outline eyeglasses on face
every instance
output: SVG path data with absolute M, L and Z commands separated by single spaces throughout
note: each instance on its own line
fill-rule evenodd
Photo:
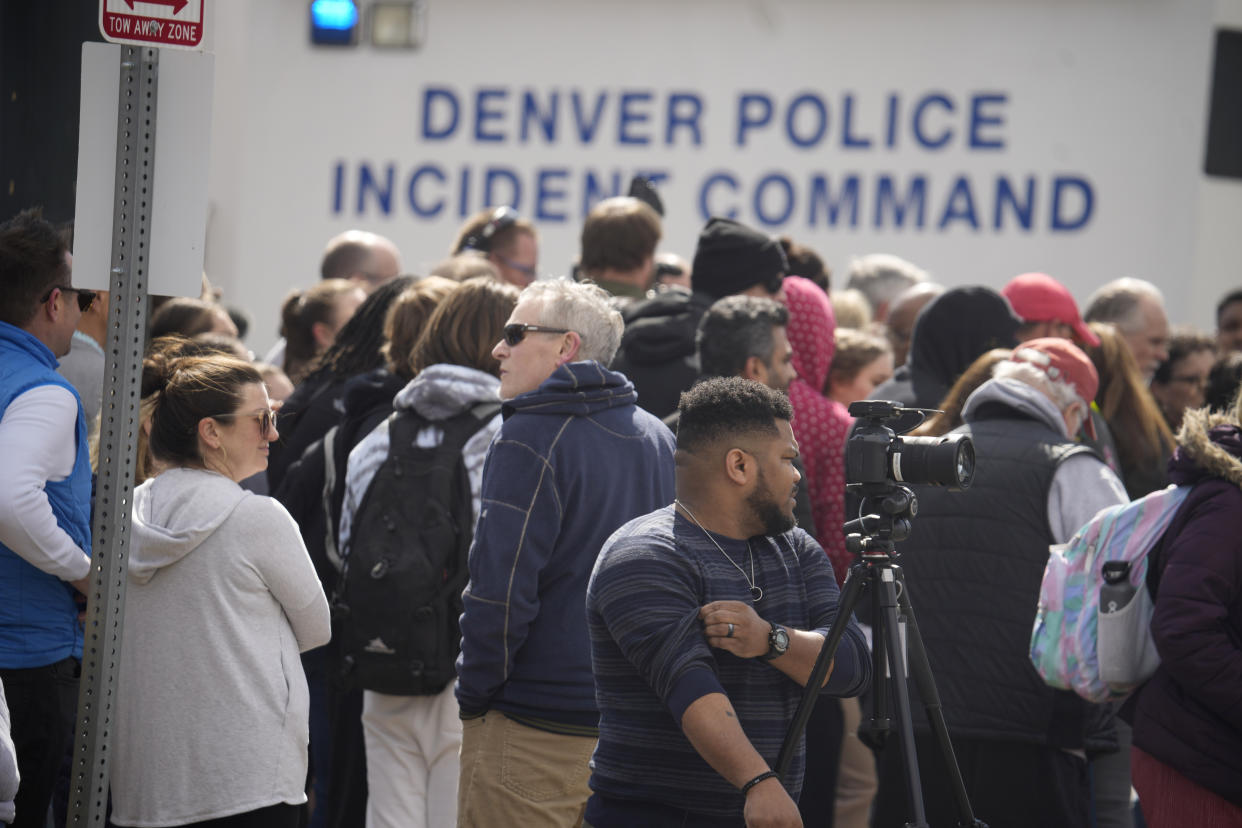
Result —
M 528 324 L 516 323 L 511 323 L 504 326 L 503 331 L 503 341 L 512 348 L 522 342 L 528 332 L 561 334 L 570 333 L 567 329 L 554 328 Z
M 44 294 L 40 300 L 41 304 L 46 302 L 50 299 L 53 292 L 58 289 L 64 292 L 74 292 L 77 296 L 77 300 L 80 311 L 84 313 L 91 307 L 97 297 L 97 292 L 65 285 L 57 285 L 52 287 Z
M 526 265 L 512 260 L 506 257 L 496 255 L 505 266 L 517 271 L 532 279 L 537 278 L 537 265 Z
M 211 415 L 213 419 L 229 420 L 234 419 L 239 416 L 250 417 L 256 420 L 259 424 L 261 434 L 266 434 L 277 425 L 277 412 L 273 410 L 269 409 L 256 414 L 247 414 L 231 413 Z

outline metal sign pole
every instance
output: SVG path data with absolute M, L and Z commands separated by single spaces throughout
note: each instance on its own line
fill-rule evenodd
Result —
M 68 826 L 104 826 L 108 799 L 109 757 L 120 656 L 133 488 L 140 421 L 140 384 L 147 323 L 148 269 L 154 171 L 159 49 L 123 45 L 120 50 L 117 138 L 108 335 L 93 526 L 93 555 L 70 789 Z

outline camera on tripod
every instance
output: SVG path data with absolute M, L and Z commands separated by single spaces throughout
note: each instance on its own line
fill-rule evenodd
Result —
M 932 437 L 904 437 L 900 436 L 923 422 L 929 412 L 890 401 L 866 400 L 853 403 L 847 409 L 858 421 L 846 447 L 846 477 L 849 493 L 860 497 L 857 519 L 845 523 L 846 547 L 857 556 L 842 589 L 838 611 L 844 618 L 853 614 L 865 589 L 869 592 L 871 612 L 868 618 L 874 629 L 872 714 L 858 735 L 873 748 L 882 747 L 892 731 L 898 735 L 911 818 L 906 825 L 926 828 L 927 823 L 911 717 L 906 665 L 919 690 L 958 811 L 958 826 L 988 828 L 974 814 L 955 757 L 932 673 L 894 547 L 909 535 L 918 500 L 907 484 L 943 486 L 962 491 L 971 485 L 975 468 L 975 451 L 969 435 L 955 434 Z M 787 772 L 846 626 L 834 625 L 819 653 L 774 767 L 780 775 Z
M 879 495 L 891 491 L 899 484 L 923 484 L 948 487 L 953 490 L 963 490 L 969 487 L 974 474 L 975 458 L 973 443 L 967 434 L 955 434 L 933 437 L 904 437 L 900 435 L 922 423 L 928 413 L 925 409 L 905 408 L 892 401 L 865 400 L 852 403 L 847 410 L 858 422 L 846 445 L 846 482 L 861 488 L 863 495 Z

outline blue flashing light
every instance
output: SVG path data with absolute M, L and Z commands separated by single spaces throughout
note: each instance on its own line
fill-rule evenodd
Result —
M 336 45 L 351 45 L 356 41 L 355 34 L 358 26 L 359 14 L 357 3 L 352 0 L 313 0 L 310 4 L 312 42 L 317 44 Z

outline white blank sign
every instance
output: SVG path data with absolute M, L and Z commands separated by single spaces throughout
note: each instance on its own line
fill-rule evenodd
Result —
M 151 204 L 151 231 L 147 246 L 148 291 L 153 294 L 193 296 L 200 295 L 207 213 L 214 55 L 198 52 L 161 49 L 157 77 L 155 151 Z M 120 45 L 83 43 L 78 169 L 74 240 L 74 282 L 81 287 L 105 289 L 109 287 L 115 198 Z

